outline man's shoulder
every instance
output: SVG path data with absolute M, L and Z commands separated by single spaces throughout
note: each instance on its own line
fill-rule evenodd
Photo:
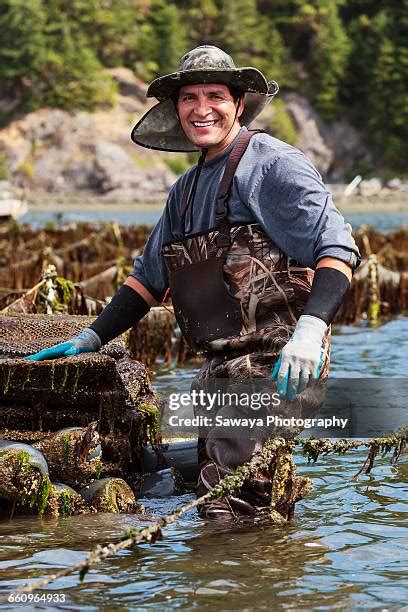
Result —
M 299 155 L 303 156 L 303 153 L 295 147 L 265 132 L 259 132 L 253 136 L 248 147 L 250 152 L 254 152 L 258 158 L 258 161 L 268 161 L 291 155 Z

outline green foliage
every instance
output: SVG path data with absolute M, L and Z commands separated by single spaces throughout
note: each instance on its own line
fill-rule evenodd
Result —
M 172 172 L 178 176 L 184 173 L 191 165 L 186 157 L 183 156 L 179 155 L 172 157 L 168 156 L 164 158 L 164 161 L 168 167 Z
M 361 15 L 350 23 L 350 33 L 353 45 L 349 72 L 347 82 L 348 88 L 346 97 L 356 124 L 360 126 L 366 131 L 370 141 L 375 145 L 384 162 L 386 168 L 402 171 L 408 167 L 408 136 L 407 132 L 408 114 L 406 87 L 408 80 L 408 51 L 406 45 L 408 34 L 408 0 L 403 0 L 398 7 L 380 8 L 373 16 Z
M 186 32 L 181 20 L 179 11 L 175 5 L 165 0 L 153 0 L 151 4 L 150 10 L 141 28 L 139 42 L 139 48 L 143 50 L 143 55 L 146 62 L 138 70 L 140 76 L 148 80 L 158 75 L 169 73 L 174 71 L 178 64 L 180 58 L 188 49 L 186 42 Z
M 338 118 L 341 109 L 339 97 L 339 93 L 345 76 L 350 47 L 348 38 L 340 20 L 335 2 L 330 1 L 325 8 L 320 26 L 316 30 L 313 46 L 313 54 L 311 72 L 314 82 L 313 100 L 324 119 L 331 120 Z
M 32 79 L 37 79 L 44 69 L 46 51 L 46 39 L 44 34 L 46 15 L 42 0 L 32 0 L 28 3 L 24 0 L 2 0 L 0 7 L 0 83 L 4 84 L 11 81 L 21 90 Z
M 126 65 L 144 80 L 175 71 L 182 54 L 199 44 L 216 44 L 232 55 L 237 65 L 252 65 L 263 71 L 267 78 L 277 80 L 283 90 L 296 90 L 309 98 L 325 119 L 332 120 L 344 115 L 366 133 L 387 168 L 401 171 L 408 166 L 406 83 L 408 79 L 408 0 L 379 3 L 371 0 L 222 0 L 44 0 L 0 0 L 0 99 L 13 100 L 14 111 L 34 110 L 44 105 L 62 108 L 91 110 L 99 105 L 114 104 L 116 87 L 105 68 Z M 271 128 L 278 137 L 294 142 L 296 138 L 288 116 L 280 103 Z M 178 174 L 184 170 L 184 163 L 168 157 L 166 163 Z M 0 124 L 7 122 L 6 111 L 0 107 Z M 0 159 L 0 176 L 6 177 L 5 162 Z M 33 175 L 28 165 L 25 173 Z
M 278 99 L 273 102 L 273 107 L 274 113 L 269 123 L 270 132 L 273 136 L 290 144 L 296 146 L 298 141 L 298 135 L 295 129 L 293 122 L 282 101 Z

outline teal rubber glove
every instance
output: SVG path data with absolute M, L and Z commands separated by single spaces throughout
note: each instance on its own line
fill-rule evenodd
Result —
M 323 360 L 322 342 L 328 327 L 324 321 L 311 315 L 302 315 L 299 319 L 290 341 L 285 345 L 271 374 L 271 378 L 277 381 L 277 390 L 279 395 L 292 401 L 300 393 L 319 378 Z
M 86 352 L 96 352 L 101 346 L 101 341 L 98 335 L 91 328 L 87 328 L 75 337 L 67 341 L 42 350 L 32 355 L 25 357 L 26 360 L 38 361 L 47 360 L 68 356 L 75 355 Z

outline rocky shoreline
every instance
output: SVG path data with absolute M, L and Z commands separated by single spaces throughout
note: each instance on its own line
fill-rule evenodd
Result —
M 130 139 L 130 131 L 138 120 L 153 104 L 145 98 L 146 85 L 135 77 L 131 71 L 124 68 L 111 69 L 111 74 L 118 84 L 119 92 L 114 107 L 103 107 L 94 112 L 69 112 L 58 109 L 44 108 L 16 119 L 0 130 L 0 178 L 8 180 L 14 188 L 24 189 L 31 204 L 45 202 L 90 204 L 96 201 L 110 205 L 163 203 L 172 184 L 183 171 L 194 163 L 194 157 L 181 153 L 163 153 L 135 146 Z M 332 184 L 334 192 L 344 193 L 346 178 L 352 176 L 355 168 L 376 167 L 376 161 L 358 131 L 344 120 L 328 123 L 323 121 L 307 99 L 292 92 L 280 96 L 278 101 L 268 105 L 251 127 L 262 129 L 275 136 L 285 138 L 278 132 L 282 123 L 280 112 L 290 119 L 296 139 L 295 144 L 313 161 L 326 181 Z M 361 181 L 353 195 L 360 193 L 363 198 L 388 196 L 388 192 L 401 194 L 402 201 L 408 192 L 408 182 L 395 177 L 385 182 L 378 178 Z

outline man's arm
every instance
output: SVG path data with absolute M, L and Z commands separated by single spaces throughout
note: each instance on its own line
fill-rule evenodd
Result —
M 128 281 L 119 289 L 110 302 L 91 325 L 73 338 L 29 356 L 25 359 L 33 361 L 39 361 L 84 353 L 97 351 L 102 346 L 136 324 L 150 310 L 150 305 L 146 300 L 152 304 L 156 302 L 146 288 L 132 277 L 129 286 Z
M 161 259 L 161 247 L 163 227 L 163 215 L 154 229 L 147 242 L 142 256 L 138 257 L 135 262 L 135 269 L 94 322 L 77 336 L 62 343 L 43 350 L 26 358 L 35 361 L 57 358 L 87 352 L 97 351 L 102 346 L 136 324 L 149 310 L 151 306 L 156 304 L 164 296 L 167 285 L 167 280 L 164 267 Z

